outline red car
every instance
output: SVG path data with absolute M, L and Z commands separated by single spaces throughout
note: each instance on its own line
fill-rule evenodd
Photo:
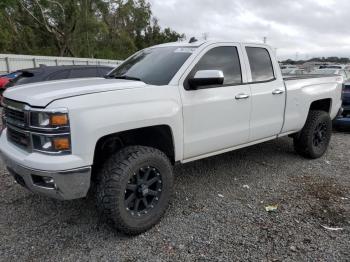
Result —
M 13 73 L 3 74 L 5 75 L 0 75 L 0 101 L 2 97 L 2 94 L 5 90 L 7 86 L 6 86 L 10 81 L 18 76 L 18 73 L 16 72 L 11 72 Z
M 3 77 L 1 77 L 0 80 L 0 99 L 2 98 L 2 94 L 5 90 L 5 85 L 11 80 L 5 76 Z

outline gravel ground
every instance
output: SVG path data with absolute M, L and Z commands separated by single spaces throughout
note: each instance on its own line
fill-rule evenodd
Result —
M 128 237 L 115 233 L 107 226 L 100 221 L 95 211 L 93 198 L 64 202 L 53 200 L 30 193 L 13 182 L 1 164 L 0 172 L 0 260 L 5 261 L 166 261 L 233 261 L 241 260 L 260 261 L 350 261 L 350 163 L 349 158 L 350 134 L 335 132 L 328 152 L 323 158 L 311 161 L 302 158 L 294 153 L 291 139 L 285 138 L 203 160 L 176 167 L 175 192 L 171 205 L 162 222 L 145 234 L 135 237 Z M 277 212 L 266 212 L 265 206 L 278 204 Z M 342 228 L 336 231 L 322 227 Z

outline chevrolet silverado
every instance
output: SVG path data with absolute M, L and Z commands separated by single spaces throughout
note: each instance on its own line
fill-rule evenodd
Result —
M 94 193 L 99 212 L 116 230 L 129 234 L 139 234 L 154 226 L 161 218 L 167 207 L 171 196 L 173 184 L 173 165 L 208 157 L 285 136 L 293 138 L 296 152 L 307 158 L 318 158 L 324 154 L 331 138 L 332 119 L 336 117 L 341 106 L 342 77 L 335 75 L 306 75 L 283 78 L 273 50 L 268 45 L 230 42 L 197 42 L 188 43 L 169 43 L 151 47 L 137 52 L 112 71 L 106 78 L 74 79 L 28 84 L 5 90 L 3 101 L 3 124 L 0 140 L 0 152 L 9 172 L 20 185 L 34 192 L 58 199 L 67 200 L 86 197 L 89 190 Z

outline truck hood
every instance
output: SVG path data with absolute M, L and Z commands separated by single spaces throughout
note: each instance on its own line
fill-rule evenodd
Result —
M 5 91 L 4 96 L 6 98 L 26 103 L 32 106 L 44 107 L 53 101 L 59 99 L 76 96 L 102 92 L 136 88 L 140 88 L 146 86 L 145 82 L 138 81 L 118 79 L 90 78 L 85 78 L 81 79 L 74 79 L 54 81 L 41 82 L 11 87 Z

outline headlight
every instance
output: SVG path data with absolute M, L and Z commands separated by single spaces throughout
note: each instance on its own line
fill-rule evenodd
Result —
M 70 126 L 68 114 L 68 109 L 46 109 L 44 110 L 34 110 L 29 112 L 29 122 L 31 130 L 33 150 L 44 153 L 52 154 L 67 154 L 71 153 Z
M 69 134 L 55 135 L 54 136 L 39 134 L 32 134 L 33 144 L 33 149 L 38 151 L 50 153 L 63 153 L 61 152 L 70 153 L 71 151 L 71 147 L 70 136 Z
M 50 112 L 34 111 L 30 113 L 30 125 L 35 128 L 49 128 L 53 129 L 61 127 L 68 127 L 69 125 L 69 121 L 68 114 L 65 112 Z

